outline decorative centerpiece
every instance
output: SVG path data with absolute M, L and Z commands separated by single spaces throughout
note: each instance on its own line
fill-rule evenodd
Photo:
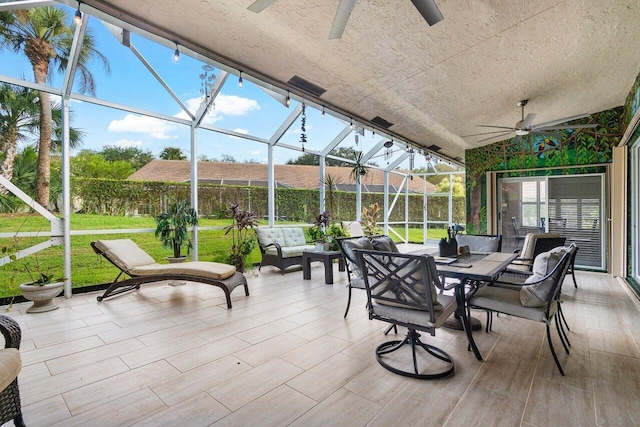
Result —
M 449 226 L 447 230 L 448 238 L 442 238 L 439 243 L 439 255 L 442 257 L 454 257 L 458 255 L 457 241 L 455 237 L 459 232 L 464 230 L 463 226 L 457 223 L 454 223 Z

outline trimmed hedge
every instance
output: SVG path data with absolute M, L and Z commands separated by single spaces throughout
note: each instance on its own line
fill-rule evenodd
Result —
M 155 215 L 165 210 L 168 203 L 177 200 L 190 199 L 190 183 L 172 183 L 73 178 L 70 192 L 76 203 L 75 207 L 84 213 L 116 215 Z M 233 186 L 214 184 L 200 184 L 198 190 L 198 212 L 201 217 L 229 218 L 229 204 L 238 203 L 245 209 L 255 212 L 259 217 L 266 217 L 268 206 L 268 191 L 266 187 Z M 275 192 L 276 215 L 280 218 L 292 221 L 311 223 L 320 210 L 318 190 L 282 188 L 277 188 Z M 335 191 L 336 203 L 336 212 L 331 212 L 334 221 L 355 219 L 356 194 L 352 192 Z M 447 196 L 429 196 L 428 201 L 428 217 L 430 221 L 447 221 L 449 209 Z M 409 194 L 409 222 L 422 222 L 424 198 L 422 194 Z M 453 197 L 453 220 L 464 224 L 466 206 L 464 197 Z M 404 195 L 397 198 L 390 222 L 404 221 L 405 199 Z M 362 207 L 378 202 L 382 208 L 384 193 L 362 193 Z

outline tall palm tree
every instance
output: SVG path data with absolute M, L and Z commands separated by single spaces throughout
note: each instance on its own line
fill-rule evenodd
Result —
M 68 25 L 69 19 L 65 10 L 60 7 L 44 7 L 0 13 L 0 48 L 9 48 L 17 53 L 23 52 L 31 63 L 36 83 L 45 84 L 51 77 L 51 66 L 58 72 L 62 72 L 67 68 L 73 37 L 73 26 Z M 50 177 L 50 155 L 52 128 L 52 107 L 49 92 L 39 91 L 40 121 L 40 131 L 38 147 L 38 163 L 35 200 L 47 209 L 49 205 Z M 109 72 L 108 60 L 96 49 L 94 37 L 87 28 L 80 53 L 77 68 L 79 78 L 78 91 L 95 95 L 95 83 L 88 66 L 91 61 L 99 60 Z
M 0 174 L 11 182 L 13 175 L 13 168 L 17 150 L 18 141 L 26 139 L 29 133 L 37 128 L 38 99 L 36 91 L 26 88 L 21 88 L 6 84 L 0 84 L 0 156 L 4 155 L 0 169 Z M 7 195 L 8 191 L 4 186 L 0 186 L 0 194 Z

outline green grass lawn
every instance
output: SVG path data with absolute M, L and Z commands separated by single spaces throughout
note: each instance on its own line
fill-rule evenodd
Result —
M 166 262 L 165 257 L 171 255 L 170 251 L 163 248 L 152 233 L 124 233 L 126 234 L 84 235 L 71 236 L 72 268 L 72 287 L 75 288 L 110 282 L 115 278 L 119 271 L 103 258 L 95 254 L 90 245 L 92 240 L 105 239 L 130 238 L 159 262 Z M 34 272 L 34 263 L 39 263 L 40 269 L 58 277 L 63 277 L 63 247 L 54 246 L 37 254 L 0 267 L 0 297 L 20 295 L 18 285 L 31 280 L 27 268 Z M 75 214 L 71 218 L 71 230 L 134 229 L 145 228 L 156 229 L 153 217 L 127 217 Z M 230 245 L 230 236 L 225 236 L 223 230 L 199 230 L 199 260 L 208 261 L 225 262 Z M 0 215 L 0 233 L 49 231 L 49 222 L 36 214 L 17 214 L 15 215 Z M 46 236 L 40 238 L 0 238 L 0 248 L 24 248 L 47 240 Z M 204 218 L 200 220 L 200 227 L 218 226 L 222 227 L 230 224 L 230 219 L 210 219 Z M 422 241 L 422 229 L 410 229 L 409 241 Z M 261 257 L 257 246 L 247 260 L 247 265 L 260 262 Z M 429 238 L 444 238 L 445 230 L 429 229 Z

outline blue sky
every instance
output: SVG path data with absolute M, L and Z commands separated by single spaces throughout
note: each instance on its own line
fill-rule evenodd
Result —
M 72 125 L 84 131 L 85 138 L 81 148 L 99 150 L 108 145 L 137 147 L 157 155 L 166 147 L 180 147 L 185 154 L 190 154 L 189 128 L 185 126 L 127 112 L 78 101 L 72 101 Z M 107 73 L 98 62 L 90 66 L 96 82 L 96 98 L 175 116 L 187 117 L 181 108 L 129 49 L 121 45 L 97 18 L 90 17 L 89 27 L 96 39 L 98 50 L 108 58 L 111 72 Z M 245 80 L 242 88 L 238 87 L 236 75 L 230 75 L 205 122 L 218 127 L 265 138 L 270 138 L 297 103 L 293 101 L 289 110 L 256 86 Z M 130 40 L 188 108 L 195 113 L 200 102 L 202 63 L 182 53 L 178 62 L 173 61 L 173 50 L 132 34 Z M 238 161 L 254 160 L 263 163 L 267 162 L 267 145 L 204 130 L 198 130 L 198 155 L 219 159 L 223 154 L 232 156 Z M 316 109 L 307 108 L 307 149 L 320 150 L 342 130 L 345 124 L 327 114 L 324 119 Z M 17 55 L 5 50 L 0 61 L 0 74 L 32 81 L 33 77 L 30 64 L 22 54 Z M 374 138 L 368 130 L 357 148 L 354 143 L 355 134 L 350 135 L 340 146 L 352 146 L 365 152 L 380 140 L 378 135 Z M 300 146 L 300 118 L 281 140 L 288 144 Z M 278 147 L 275 151 L 276 163 L 283 163 L 298 156 L 302 153 Z M 63 77 L 56 74 L 50 85 L 60 87 Z M 70 22 L 74 10 L 66 8 Z M 425 162 L 416 157 L 416 168 Z M 379 157 L 375 162 L 382 167 L 384 160 Z

